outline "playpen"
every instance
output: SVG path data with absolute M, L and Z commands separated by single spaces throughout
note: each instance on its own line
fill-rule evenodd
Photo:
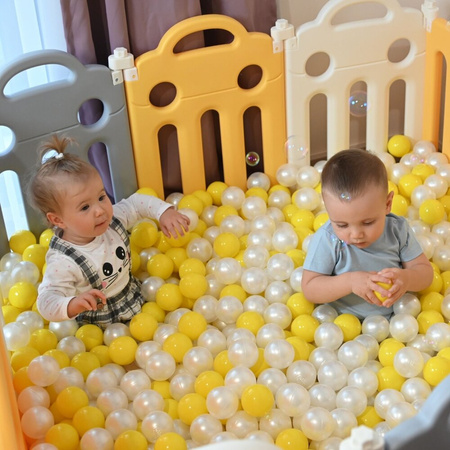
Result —
M 297 161 L 295 150 L 286 155 L 284 148 L 287 136 L 299 136 L 306 147 L 311 147 L 311 104 L 317 96 L 326 99 L 326 114 L 323 131 L 327 136 L 327 157 L 351 145 L 351 106 L 349 101 L 355 86 L 364 85 L 366 149 L 385 153 L 390 132 L 389 123 L 391 86 L 398 81 L 403 88 L 405 99 L 402 132 L 414 142 L 422 139 L 429 140 L 450 156 L 450 102 L 442 102 L 443 60 L 448 60 L 450 36 L 447 21 L 433 18 L 433 2 L 425 2 L 424 15 L 416 9 L 403 8 L 394 0 L 378 0 L 386 12 L 382 17 L 346 23 L 336 22 L 335 18 L 344 7 L 367 2 L 359 0 L 330 0 L 314 21 L 301 26 L 296 30 L 284 20 L 277 21 L 272 30 L 272 38 L 262 33 L 248 33 L 236 20 L 218 15 L 195 17 L 179 22 L 166 33 L 157 49 L 142 55 L 132 64 L 133 57 L 124 49 L 117 49 L 110 59 L 112 71 L 102 65 L 83 66 L 73 57 L 63 52 L 45 51 L 28 54 L 11 63 L 0 75 L 0 124 L 13 130 L 14 139 L 8 151 L 0 155 L 2 177 L 8 174 L 10 182 L 3 182 L 1 205 L 4 221 L 12 212 L 11 205 L 21 201 L 7 198 L 16 175 L 22 189 L 35 159 L 37 146 L 48 136 L 56 132 L 73 136 L 80 145 L 73 151 L 86 158 L 89 147 L 98 142 L 105 143 L 115 200 L 130 195 L 139 187 L 153 187 L 160 196 L 164 195 L 163 171 L 160 160 L 159 135 L 164 126 L 176 129 L 183 193 L 206 188 L 202 135 L 202 117 L 211 110 L 218 117 L 223 179 L 229 185 L 246 188 L 248 148 L 245 143 L 245 115 L 250 109 L 256 110 L 262 133 L 261 169 L 275 182 L 277 168 L 287 160 L 308 165 L 315 152 Z M 0 384 L 1 448 L 25 449 L 10 371 L 8 355 L 2 342 L 0 346 L 0 367 L 5 375 Z M 69 76 L 64 80 L 11 95 L 4 94 L 7 83 L 16 75 L 30 68 L 55 63 L 68 68 Z M 188 34 L 208 29 L 224 29 L 233 36 L 231 43 L 179 53 L 174 52 L 175 44 Z M 80 124 L 78 113 L 83 103 L 92 99 L 100 100 L 103 106 L 103 114 L 99 121 L 88 126 Z M 163 105 L 152 103 L 152 93 L 161 84 L 174 88 L 174 96 Z M 45 226 L 32 210 L 24 206 L 29 228 L 38 236 Z M 260 76 L 250 87 L 241 85 L 240 78 L 250 68 L 256 69 Z M 9 250 L 7 225 L 0 227 L 0 249 L 2 255 Z M 408 50 L 400 59 L 390 57 L 396 43 L 407 44 Z M 320 70 L 311 69 L 316 59 L 320 60 Z M 424 29 L 432 23 L 431 31 Z

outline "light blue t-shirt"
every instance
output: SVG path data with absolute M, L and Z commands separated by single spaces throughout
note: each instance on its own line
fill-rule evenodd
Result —
M 410 261 L 419 256 L 423 251 L 412 230 L 409 226 L 405 218 L 389 213 L 386 217 L 386 222 L 384 231 L 380 238 L 369 247 L 361 249 L 355 246 L 347 244 L 338 238 L 334 232 L 330 221 L 326 222 L 322 227 L 317 230 L 310 242 L 303 267 L 307 270 L 327 275 L 337 275 L 354 271 L 379 271 L 385 268 L 402 267 L 402 263 Z M 379 307 L 367 302 L 355 294 L 352 293 L 330 304 L 340 313 L 351 313 L 361 319 L 376 314 L 388 317 L 392 314 L 392 308 Z

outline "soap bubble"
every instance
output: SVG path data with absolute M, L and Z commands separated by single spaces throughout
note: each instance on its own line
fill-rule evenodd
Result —
M 368 106 L 367 99 L 367 93 L 364 91 L 356 91 L 349 97 L 349 102 L 350 114 L 355 117 L 364 117 L 367 113 Z
M 308 155 L 309 151 L 308 147 L 302 141 L 298 135 L 292 135 L 288 137 L 285 143 L 285 147 L 287 156 L 288 163 L 298 163 Z
M 246 164 L 251 167 L 254 167 L 258 165 L 260 161 L 260 157 L 258 153 L 256 152 L 251 151 L 246 154 Z

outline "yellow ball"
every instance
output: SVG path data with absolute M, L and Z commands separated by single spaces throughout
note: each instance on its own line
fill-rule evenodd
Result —
M 286 341 L 292 345 L 294 349 L 294 361 L 301 360 L 308 360 L 311 352 L 312 351 L 309 344 L 303 339 L 297 336 L 291 336 L 286 338 Z
M 206 399 L 202 395 L 195 393 L 190 393 L 185 395 L 179 400 L 178 407 L 178 414 L 181 421 L 187 425 L 191 425 L 193 420 L 197 417 L 202 414 L 207 414 L 208 412 L 206 405 Z
M 95 355 L 98 359 L 100 363 L 101 366 L 112 363 L 113 362 L 109 355 L 109 347 L 105 345 L 98 345 L 90 350 L 91 353 Z
M 139 272 L 141 263 L 141 261 L 139 253 L 132 248 L 130 254 L 131 252 L 131 271 L 133 275 L 135 275 Z
M 428 311 L 423 311 L 419 313 L 417 317 L 417 321 L 419 325 L 419 334 L 425 334 L 430 326 L 436 323 L 444 322 L 444 318 L 442 314 L 435 310 L 426 310 Z
M 140 187 L 136 192 L 136 193 L 146 195 L 157 197 L 158 197 L 157 193 L 156 192 L 153 188 L 147 187 Z
M 402 386 L 406 379 L 398 373 L 393 366 L 383 366 L 377 373 L 378 383 L 379 381 L 378 388 L 379 391 L 390 388 L 400 391 Z
M 103 412 L 99 408 L 92 406 L 87 406 L 83 407 L 76 411 L 73 417 L 73 425 L 78 432 L 81 437 L 89 430 L 93 428 L 103 428 L 105 423 L 105 418 Z
M 197 312 L 193 311 L 189 311 L 182 315 L 178 322 L 178 330 L 193 340 L 197 340 L 200 335 L 206 330 L 207 326 L 206 320 L 203 315 Z
M 383 295 L 377 291 L 373 291 L 375 295 L 382 303 L 387 300 L 388 297 L 381 296 Z M 387 290 L 389 290 L 392 286 L 392 284 L 379 282 L 377 284 L 381 287 Z
M 13 285 L 12 286 L 9 291 L 8 298 L 11 305 L 21 310 L 25 310 L 30 309 L 36 300 L 38 295 L 36 287 L 30 282 L 22 281 L 23 282 L 18 282 Z
M 266 361 L 264 357 L 264 349 L 262 348 L 258 348 L 258 359 L 256 363 L 250 368 L 257 378 L 265 369 L 267 369 L 270 367 Z
M 357 417 L 358 423 L 358 425 L 364 425 L 370 428 L 374 428 L 377 424 L 383 421 L 383 420 L 377 413 L 374 406 L 369 405 L 361 415 Z
M 323 225 L 327 222 L 329 218 L 328 213 L 324 212 L 317 214 L 315 217 L 313 225 L 313 230 L 316 231 Z
M 213 199 L 211 195 L 211 194 L 204 190 L 197 190 L 192 193 L 192 194 L 201 200 L 204 206 L 211 206 L 213 203 Z
M 10 323 L 15 321 L 18 316 L 23 310 L 16 307 L 10 304 L 8 304 L 2 306 L 2 312 L 5 324 Z
M 40 244 L 32 244 L 25 249 L 22 255 L 23 260 L 31 262 L 35 264 L 41 272 L 45 263 L 45 259 L 48 248 Z
M 151 386 L 152 390 L 153 390 L 159 393 L 164 399 L 168 399 L 171 398 L 170 387 L 170 383 L 168 380 L 156 381 L 158 380 L 153 380 Z
M 129 326 L 130 332 L 133 338 L 141 342 L 146 341 L 152 340 L 154 333 L 158 327 L 158 323 L 156 319 L 150 314 L 145 312 L 140 312 L 133 317 L 130 322 Z
M 275 442 L 276 446 L 284 450 L 308 450 L 309 446 L 309 442 L 308 439 L 303 432 L 298 429 L 289 428 L 281 431 L 276 438 Z
M 389 153 L 395 157 L 401 157 L 410 152 L 411 150 L 411 143 L 409 139 L 403 135 L 393 135 L 389 140 L 387 145 Z
M 185 231 L 183 235 L 180 235 L 177 230 L 176 232 L 176 236 L 170 236 L 167 240 L 167 241 L 171 247 L 179 248 L 184 247 L 188 244 L 191 238 L 191 234 L 187 231 Z
M 435 199 L 428 199 L 423 201 L 419 208 L 419 216 L 421 220 L 430 225 L 434 225 L 442 221 L 446 216 L 444 207 L 440 201 Z
M 449 214 L 450 212 L 450 195 L 447 194 L 439 198 L 439 200 L 443 206 L 446 213 L 447 214 Z
M 235 257 L 240 249 L 240 242 L 238 237 L 232 233 L 228 232 L 225 232 L 218 235 L 214 242 L 213 247 L 215 252 L 218 256 L 222 258 L 229 257 Z
M 298 209 L 292 216 L 290 222 L 294 227 L 300 226 L 304 226 L 312 230 L 313 230 L 313 226 L 315 218 L 315 216 L 313 212 L 309 210 L 303 209 Z
M 222 350 L 224 351 L 219 352 L 214 359 L 213 368 L 214 370 L 224 377 L 225 377 L 228 372 L 233 366 L 229 359 L 227 350 Z
M 179 286 L 171 283 L 168 283 L 161 286 L 156 293 L 156 304 L 161 307 L 165 311 L 173 311 L 179 308 L 182 303 L 183 299 Z
M 15 372 L 13 376 L 13 382 L 14 390 L 16 394 L 20 394 L 25 388 L 30 386 L 34 386 L 34 384 L 29 378 L 27 372 L 28 367 L 22 367 Z
M 437 386 L 440 382 L 450 374 L 450 360 L 441 356 L 432 356 L 425 364 L 423 370 L 423 376 L 425 380 L 433 387 Z
M 175 432 L 167 432 L 158 437 L 155 443 L 154 448 L 156 450 L 187 450 L 187 444 L 184 438 L 180 435 Z M 146 447 L 142 449 L 144 450 L 148 447 Z M 135 450 L 140 450 L 139 448 Z
M 30 346 L 26 346 L 18 349 L 12 353 L 10 360 L 10 364 L 14 372 L 15 372 L 24 367 L 27 367 L 34 358 L 41 356 L 38 350 Z
M 445 347 L 438 352 L 436 356 L 444 357 L 445 358 L 450 360 L 450 347 Z
M 64 351 L 57 349 L 51 349 L 47 351 L 44 354 L 52 357 L 58 362 L 60 369 L 70 366 L 70 359 L 68 355 Z
M 103 341 L 103 333 L 102 329 L 95 325 L 91 324 L 86 324 L 77 329 L 75 336 L 82 341 L 85 345 L 87 351 L 89 351 L 93 348 L 99 345 L 102 345 Z
M 236 321 L 236 328 L 245 328 L 252 332 L 255 336 L 260 328 L 265 324 L 265 320 L 258 312 L 254 311 L 246 311 L 239 315 Z
M 167 250 L 165 254 L 171 259 L 174 265 L 174 272 L 179 272 L 179 270 L 182 264 L 187 258 L 187 252 L 185 248 L 181 247 L 175 247 Z
M 235 284 L 230 284 L 223 287 L 220 292 L 219 297 L 220 298 L 227 296 L 233 296 L 239 299 L 242 303 L 246 300 L 247 296 L 248 296 L 246 292 L 242 287 L 242 286 Z
M 37 349 L 41 355 L 47 351 L 56 348 L 58 341 L 57 337 L 51 330 L 44 328 L 35 330 L 31 333 L 30 340 L 28 345 Z
M 388 180 L 388 192 L 394 191 L 394 194 L 398 194 L 398 188 L 396 184 L 390 180 Z
M 48 250 L 50 242 L 50 241 L 54 234 L 54 232 L 53 230 L 48 228 L 49 229 L 44 230 L 39 237 L 39 244 L 47 248 Z
M 184 196 L 183 196 L 177 205 L 179 210 L 180 209 L 187 208 L 192 210 L 199 216 L 203 213 L 204 204 L 201 199 L 200 199 L 196 196 L 192 194 L 188 194 Z
M 166 338 L 162 345 L 162 349 L 173 356 L 173 357 L 177 363 L 181 363 L 186 352 L 192 348 L 193 344 L 191 338 L 185 334 L 181 332 L 175 332 Z
M 423 163 L 420 163 L 413 167 L 411 171 L 412 174 L 417 175 L 422 179 L 422 183 L 429 176 L 435 173 L 435 169 L 431 165 Z
M 441 313 L 441 307 L 443 300 L 444 296 L 438 292 L 430 292 L 430 293 L 423 295 L 420 299 L 421 307 L 422 311 L 433 310 L 437 311 Z
M 298 212 L 300 208 L 299 208 L 294 204 L 292 203 L 287 205 L 282 208 L 282 211 L 285 217 L 285 221 L 287 222 L 291 222 L 292 218 L 296 212 Z
M 221 223 L 224 218 L 230 215 L 238 215 L 238 211 L 231 205 L 220 205 L 216 210 L 214 214 L 214 222 L 216 226 L 220 226 Z
M 174 263 L 169 257 L 162 253 L 153 255 L 148 261 L 147 264 L 147 270 L 150 276 L 157 276 L 165 280 L 169 278 L 172 275 L 174 267 Z
M 360 320 L 352 314 L 346 314 L 346 313 L 338 316 L 333 322 L 340 327 L 343 332 L 344 336 L 344 342 L 352 340 L 361 333 L 362 326 Z
M 295 318 L 303 314 L 311 314 L 315 308 L 314 304 L 308 301 L 302 292 L 296 292 L 289 297 L 286 304 L 290 310 L 292 314 L 293 318 Z
M 126 430 L 121 433 L 117 438 L 114 443 L 114 450 L 127 450 L 131 449 L 136 450 L 147 450 L 148 444 L 146 437 L 140 432 L 136 430 Z
M 192 273 L 196 273 L 202 275 L 206 275 L 206 269 L 205 265 L 200 259 L 196 258 L 186 258 L 181 264 L 179 268 L 179 274 L 180 278 L 181 278 L 188 274 Z
M 306 237 L 314 233 L 314 231 L 307 227 L 303 226 L 298 226 L 294 228 L 299 240 L 299 247 L 301 247 L 301 245 Z
M 411 173 L 403 175 L 399 180 L 398 183 L 399 194 L 407 198 L 410 198 L 413 190 L 417 187 L 423 184 L 421 176 Z
M 217 206 L 219 206 L 222 204 L 222 200 L 221 200 L 223 192 L 227 189 L 228 185 L 223 182 L 219 181 L 216 181 L 212 183 L 207 187 L 207 191 L 211 196 L 213 200 L 213 204 Z
M 133 338 L 129 336 L 121 336 L 114 339 L 111 343 L 109 347 L 109 353 L 110 357 L 114 363 L 121 365 L 126 365 L 130 364 L 134 361 L 135 357 L 135 353 L 138 346 L 137 342 Z
M 431 284 L 425 289 L 419 292 L 422 295 L 427 294 L 433 292 L 440 292 L 443 286 L 444 281 L 441 275 L 441 274 L 434 270 L 433 273 L 433 279 Z
M 393 338 L 386 338 L 380 345 L 378 353 L 378 358 L 380 362 L 383 366 L 394 366 L 394 359 L 397 352 L 401 349 L 405 347 L 405 344 Z
M 182 295 L 189 298 L 193 299 L 197 299 L 205 294 L 209 286 L 208 282 L 204 276 L 196 273 L 191 273 L 181 277 L 179 284 L 180 290 Z
M 100 361 L 94 353 L 88 352 L 80 352 L 73 356 L 70 365 L 75 368 L 79 370 L 82 374 L 85 381 L 89 374 L 94 370 L 101 367 Z
M 150 221 L 141 221 L 134 225 L 131 230 L 130 239 L 131 244 L 136 246 L 140 248 L 148 248 L 153 246 L 157 240 L 159 233 L 157 228 L 154 222 Z
M 155 302 L 146 302 L 142 307 L 141 312 L 147 313 L 151 315 L 156 319 L 158 323 L 160 323 L 164 322 L 165 316 L 166 314 L 164 310 Z
M 242 393 L 241 400 L 242 409 L 248 414 L 254 417 L 261 417 L 269 413 L 274 405 L 274 397 L 271 390 L 267 386 L 260 384 L 254 384 L 246 387 Z
M 398 194 L 394 194 L 393 200 L 392 203 L 391 212 L 396 215 L 405 217 L 407 215 L 408 209 L 408 203 L 406 199 L 402 195 Z
M 259 187 L 251 187 L 245 192 L 245 196 L 247 197 L 256 196 L 262 198 L 267 204 L 268 198 L 268 193 L 263 188 Z
M 85 391 L 81 388 L 77 386 L 70 386 L 63 389 L 58 395 L 56 399 L 56 402 L 59 413 L 66 418 L 72 418 L 78 410 L 89 405 L 89 400 L 88 396 Z
M 212 370 L 208 370 L 210 371 L 205 371 L 199 374 L 196 379 L 194 385 L 195 392 L 201 395 L 206 398 L 209 392 L 213 389 L 220 386 L 224 386 L 224 377 L 220 374 Z
M 293 260 L 295 269 L 296 268 L 302 266 L 304 262 L 306 257 L 306 253 L 302 250 L 298 249 L 293 249 L 286 252 L 286 254 Z M 299 239 L 300 243 L 301 242 L 303 240 Z
M 37 243 L 37 240 L 35 236 L 31 231 L 27 230 L 22 230 L 15 233 L 10 237 L 9 244 L 11 251 L 17 253 L 21 255 L 28 246 L 32 245 Z
M 59 450 L 78 450 L 79 446 L 79 436 L 77 430 L 71 425 L 67 423 L 62 422 L 54 425 L 48 430 L 45 436 L 45 442 L 53 445 Z
M 316 330 L 319 325 L 319 321 L 312 316 L 308 314 L 300 314 L 292 321 L 291 326 L 291 331 L 294 336 L 297 336 L 303 339 L 307 342 L 314 342 L 314 335 Z

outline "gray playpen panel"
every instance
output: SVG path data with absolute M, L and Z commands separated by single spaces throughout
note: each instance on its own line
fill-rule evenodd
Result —
M 106 66 L 96 65 L 83 65 L 76 58 L 65 52 L 50 50 L 29 53 L 11 62 L 0 74 L 0 124 L 11 129 L 15 137 L 10 151 L 0 157 L 0 172 L 10 170 L 18 174 L 23 192 L 30 173 L 37 161 L 37 147 L 55 133 L 73 137 L 79 145 L 71 147 L 71 152 L 75 153 L 87 160 L 87 154 L 90 147 L 98 141 L 106 145 L 112 182 L 114 199 L 119 200 L 132 194 L 137 188 L 135 169 L 123 84 L 113 84 L 110 70 Z M 13 95 L 5 95 L 5 86 L 14 76 L 28 69 L 49 64 L 61 65 L 68 69 L 69 75 L 66 79 L 32 88 Z M 78 114 L 81 107 L 87 100 L 96 99 L 103 103 L 103 114 L 99 121 L 91 125 L 80 125 Z M 25 204 L 30 229 L 37 235 L 46 227 L 43 218 Z M 0 223 L 0 256 L 9 250 L 6 228 Z

